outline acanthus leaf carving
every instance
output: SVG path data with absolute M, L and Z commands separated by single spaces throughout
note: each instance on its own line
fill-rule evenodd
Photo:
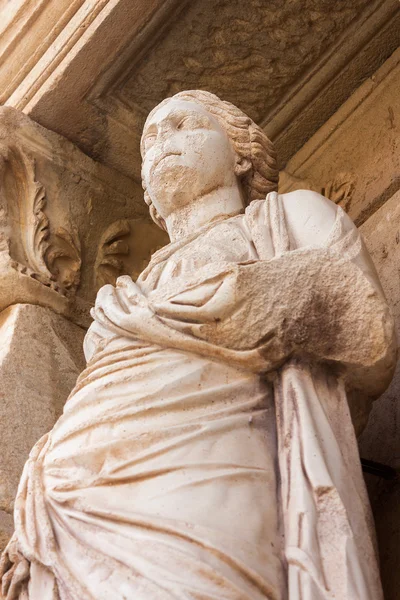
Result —
M 50 237 L 47 251 L 45 257 L 47 265 L 53 276 L 66 292 L 71 293 L 75 291 L 79 285 L 80 281 L 81 262 L 81 247 L 79 237 L 77 231 L 71 227 L 71 232 L 60 226 Z
M 95 281 L 97 289 L 106 284 L 115 284 L 117 278 L 122 275 L 129 275 L 135 281 L 142 271 L 148 264 L 152 254 L 169 242 L 168 235 L 147 218 L 140 217 L 132 219 L 120 219 L 110 225 L 103 234 L 100 241 L 95 264 Z
M 123 274 L 124 270 L 124 260 L 129 254 L 130 250 L 127 238 L 131 232 L 129 221 L 125 219 L 121 219 L 111 224 L 101 238 L 95 266 L 96 285 L 99 287 L 109 283 L 114 284 L 118 276 Z
M 44 258 L 48 245 L 47 241 L 49 233 L 49 222 L 43 210 L 46 203 L 44 187 L 36 181 L 34 181 L 35 190 L 33 194 L 33 202 L 32 211 L 34 222 L 33 227 L 27 229 L 28 238 L 27 243 L 27 248 L 28 256 L 32 256 L 33 263 L 36 268 L 45 275 L 48 276 L 49 274 Z
M 53 233 L 45 210 L 47 202 L 46 190 L 43 184 L 37 180 L 35 159 L 19 148 L 8 146 L 2 154 L 0 167 L 1 183 L 1 195 L 0 200 L 1 208 L 0 237 L 2 248 L 10 257 L 10 266 L 22 274 L 27 275 L 63 294 L 68 290 L 75 290 L 79 282 L 79 274 L 81 264 L 79 239 L 75 233 L 73 237 L 65 228 L 60 227 Z M 58 263 L 61 258 L 68 259 L 61 270 Z
M 292 174 L 285 170 L 283 173 L 285 181 L 284 188 L 286 192 L 294 191 L 300 189 L 309 189 L 318 192 L 336 204 L 340 205 L 345 211 L 349 210 L 352 202 L 355 189 L 355 182 L 354 177 L 351 173 L 343 172 L 338 173 L 333 179 L 328 181 L 325 185 L 321 185 L 310 179 L 304 179 Z
M 338 175 L 332 180 L 328 182 L 325 186 L 321 188 L 321 193 L 328 198 L 337 204 L 339 204 L 346 212 L 350 207 L 350 206 L 355 188 L 355 183 L 351 174 L 347 173 L 338 173 Z
M 46 197 L 44 186 L 36 180 L 35 161 L 30 156 L 14 147 L 9 149 L 4 163 L 3 180 L 3 187 L 9 220 L 12 232 L 11 247 L 11 252 L 15 255 L 15 259 L 44 281 L 49 281 L 53 278 L 43 258 L 48 248 L 49 221 L 44 212 Z

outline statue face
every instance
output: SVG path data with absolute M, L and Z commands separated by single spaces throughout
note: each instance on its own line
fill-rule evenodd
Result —
M 178 208 L 183 207 L 193 202 L 199 197 L 206 195 L 219 187 L 237 184 L 235 172 L 236 154 L 226 132 L 216 119 L 200 105 L 184 100 L 172 99 L 158 109 L 146 123 L 142 138 L 144 152 L 142 168 L 142 177 L 152 201 L 158 213 L 165 219 Z

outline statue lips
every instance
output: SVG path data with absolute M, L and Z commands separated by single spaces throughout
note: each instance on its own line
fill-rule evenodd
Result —
M 183 153 L 179 152 L 172 151 L 163 154 L 156 160 L 154 162 L 152 167 L 152 171 L 154 171 L 161 162 L 166 158 L 170 156 L 178 156 L 182 154 Z

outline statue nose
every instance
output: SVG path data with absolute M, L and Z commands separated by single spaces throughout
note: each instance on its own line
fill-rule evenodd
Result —
M 175 142 L 172 135 L 171 136 L 172 131 L 159 131 L 157 137 L 156 144 L 155 142 L 156 148 L 156 154 L 163 154 L 169 152 L 173 152 L 178 149 L 176 148 L 177 144 L 175 139 Z
M 158 127 L 157 138 L 161 140 L 164 140 L 171 136 L 173 132 L 173 130 L 170 123 L 166 122 L 161 122 Z

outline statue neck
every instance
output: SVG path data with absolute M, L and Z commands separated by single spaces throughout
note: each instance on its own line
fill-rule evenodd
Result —
M 243 212 L 244 208 L 244 202 L 241 191 L 237 185 L 232 186 L 220 187 L 198 198 L 194 199 L 190 204 L 178 209 L 169 215 L 166 220 L 167 230 L 172 243 L 191 234 L 203 226 L 221 217 L 227 218 Z

